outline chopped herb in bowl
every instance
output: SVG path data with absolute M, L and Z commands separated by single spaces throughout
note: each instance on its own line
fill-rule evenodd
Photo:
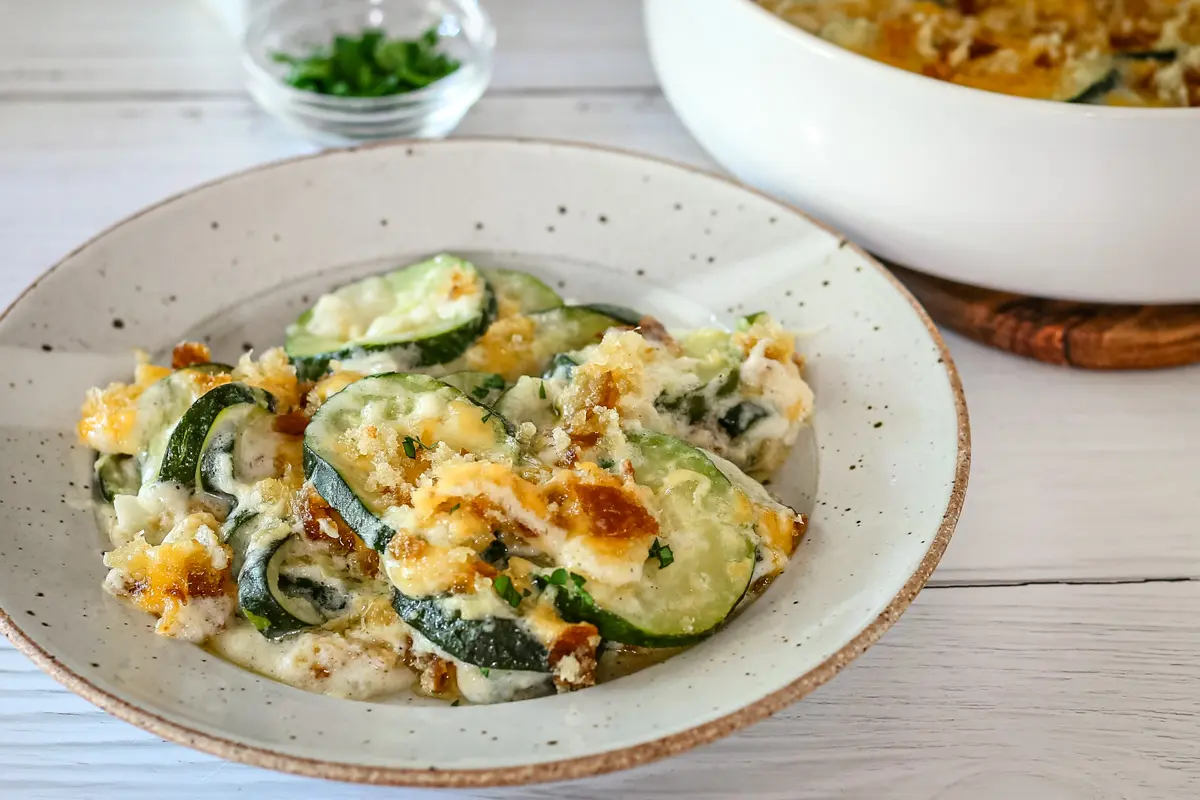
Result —
M 451 74 L 461 67 L 460 62 L 438 51 L 440 38 L 436 28 L 431 28 L 416 39 L 390 38 L 381 30 L 366 30 L 357 37 L 336 35 L 329 46 L 303 56 L 279 52 L 272 53 L 273 60 L 291 66 L 283 81 L 295 88 L 321 94 L 350 97 L 378 97 L 415 91 Z

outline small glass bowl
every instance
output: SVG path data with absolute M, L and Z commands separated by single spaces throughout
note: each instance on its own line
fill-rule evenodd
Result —
M 449 133 L 484 92 L 491 78 L 495 33 L 494 25 L 476 0 L 273 0 L 252 15 L 243 40 L 242 61 L 247 90 L 264 110 L 318 143 L 336 145 L 391 138 L 435 138 Z M 297 89 L 283 82 L 289 66 L 273 61 L 275 52 L 303 55 L 328 46 L 336 34 L 358 36 L 366 29 L 381 29 L 390 37 L 414 38 L 435 25 L 441 37 L 439 49 L 462 64 L 450 75 L 409 93 L 367 98 L 333 96 Z

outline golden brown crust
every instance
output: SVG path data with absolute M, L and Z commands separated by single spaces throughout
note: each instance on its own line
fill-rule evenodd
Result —
M 211 350 L 207 345 L 197 342 L 181 342 L 173 348 L 171 365 L 174 370 L 183 369 L 192 366 L 211 362 Z

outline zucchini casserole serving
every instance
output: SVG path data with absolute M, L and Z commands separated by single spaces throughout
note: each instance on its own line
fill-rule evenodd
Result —
M 734 329 L 667 330 L 655 320 L 614 305 L 568 305 L 539 279 L 518 271 L 485 270 L 450 255 L 351 283 L 321 297 L 286 331 L 286 345 L 228 365 L 215 363 L 202 343 L 179 344 L 168 368 L 140 357 L 132 380 L 87 392 L 78 435 L 95 452 L 96 515 L 111 541 L 105 590 L 157 618 L 157 633 L 196 643 L 236 664 L 301 689 L 358 700 L 409 691 L 457 702 L 491 703 L 579 689 L 657 660 L 710 635 L 781 573 L 805 531 L 806 518 L 773 498 L 761 483 L 785 460 L 814 406 L 792 335 L 764 313 L 743 318 Z
M 1200 107 L 1200 0 L 757 0 L 762 6 L 808 32 L 867 57 L 926 76 L 977 89 L 1030 98 L 1105 105 L 1155 107 Z

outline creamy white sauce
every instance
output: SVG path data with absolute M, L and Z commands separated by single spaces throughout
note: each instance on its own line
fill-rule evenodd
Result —
M 344 698 L 363 700 L 394 694 L 412 688 L 416 675 L 387 652 L 388 646 L 364 644 L 330 631 L 303 632 L 276 642 L 267 639 L 244 620 L 239 619 L 208 641 L 208 647 L 219 656 L 255 672 L 298 688 Z
M 108 534 L 115 548 L 131 542 L 141 532 L 149 544 L 157 546 L 176 523 L 189 514 L 190 492 L 180 484 L 163 482 L 143 484 L 136 495 L 118 495 L 114 497 L 113 506 L 115 521 Z

